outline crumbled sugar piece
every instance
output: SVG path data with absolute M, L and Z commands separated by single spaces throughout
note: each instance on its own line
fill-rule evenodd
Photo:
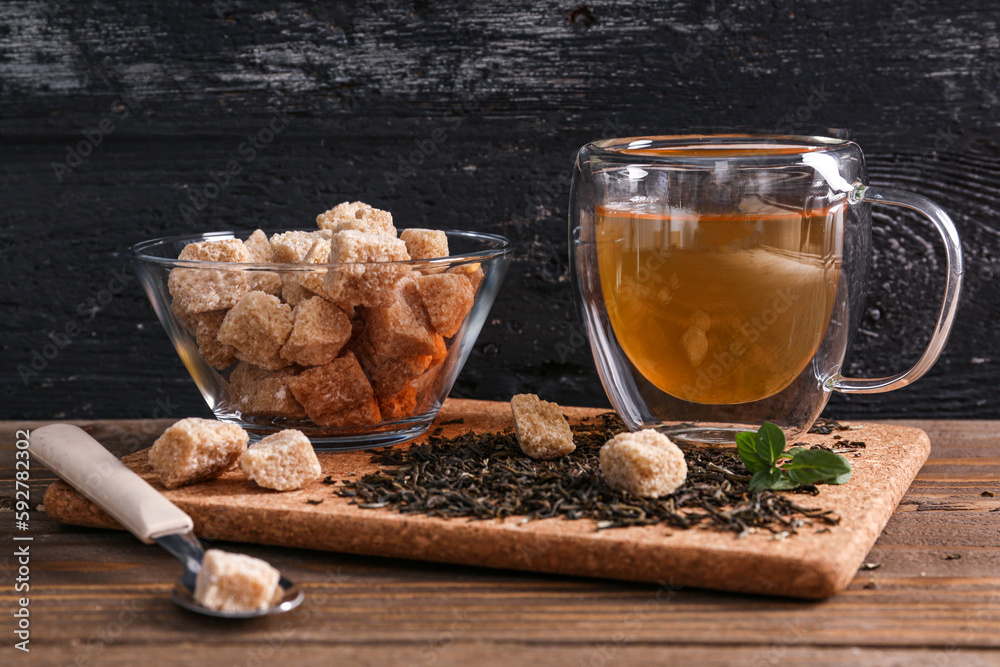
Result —
M 263 560 L 240 554 L 236 554 L 208 548 L 204 555 L 201 568 L 196 578 L 194 597 L 196 602 L 209 609 L 226 612 L 248 612 L 268 609 L 279 595 L 280 572 Z
M 437 332 L 443 336 L 450 337 L 456 334 L 473 306 L 475 294 L 470 281 L 462 275 L 445 273 L 415 277 L 422 302 L 428 313 L 432 324 Z
M 233 347 L 238 358 L 266 369 L 274 370 L 291 364 L 279 355 L 279 351 L 291 332 L 293 325 L 291 308 L 274 296 L 259 291 L 249 293 L 230 309 L 220 327 L 218 334 L 218 341 Z
M 379 354 L 374 347 L 366 330 L 352 342 L 352 349 L 378 397 L 390 397 L 404 390 L 407 385 L 421 375 L 431 364 L 431 355 L 387 356 Z
M 286 272 L 283 277 L 282 283 L 281 296 L 282 300 L 290 306 L 293 307 L 297 305 L 305 299 L 311 298 L 315 295 L 308 290 L 296 279 L 295 272 Z
M 292 429 L 287 429 L 266 437 L 251 446 L 239 456 L 239 466 L 246 477 L 262 487 L 279 491 L 287 491 L 299 489 L 321 478 L 322 470 L 310 440 L 302 432 Z
M 390 302 L 385 306 L 365 309 L 365 319 L 368 326 L 367 330 L 372 343 L 379 355 L 390 356 L 433 355 L 436 351 L 434 329 L 427 311 L 422 304 L 417 283 L 408 277 L 397 285 Z
M 218 370 L 223 370 L 229 367 L 236 361 L 234 348 L 218 341 L 217 337 L 219 329 L 228 311 L 224 310 L 202 312 L 195 315 L 196 320 L 195 333 L 200 355 L 209 365 Z
M 168 279 L 168 288 L 178 309 L 191 313 L 195 313 L 230 308 L 246 294 L 251 291 L 247 272 L 239 269 L 228 270 L 175 268 L 171 270 Z
M 270 240 L 273 254 L 273 262 L 278 263 L 292 263 L 296 264 L 301 262 L 317 240 L 316 236 L 309 232 L 301 231 L 291 231 L 273 235 Z
M 682 451 L 663 434 L 651 429 L 637 432 L 619 434 L 607 442 L 600 450 L 600 468 L 605 479 L 610 485 L 627 491 L 637 496 L 656 498 L 671 494 L 686 480 L 687 466 Z
M 418 260 L 445 257 L 449 256 L 449 250 L 447 236 L 444 231 L 416 228 L 402 230 L 399 237 L 404 241 L 411 259 Z
M 448 353 L 448 349 L 443 337 L 439 334 L 435 334 L 435 351 L 431 358 L 429 367 L 432 368 L 437 366 L 444 362 L 447 358 Z
M 291 333 L 280 351 L 281 356 L 291 362 L 304 366 L 315 366 L 327 364 L 335 359 L 351 335 L 352 329 L 350 319 L 341 309 L 317 296 L 300 302 L 292 312 L 294 322 Z
M 386 398 L 377 398 L 382 420 L 392 420 L 401 419 L 413 415 L 416 409 L 417 399 L 417 392 L 415 387 L 409 385 L 399 393 L 393 396 Z
M 183 260 L 240 263 L 246 263 L 252 261 L 250 253 L 244 243 L 238 239 L 216 239 L 186 245 L 179 254 L 178 259 Z
M 329 210 L 317 216 L 316 222 L 319 228 L 325 230 L 339 231 L 337 228 L 339 224 L 355 220 L 359 212 L 373 207 L 363 202 L 356 201 L 354 202 L 343 202 L 335 206 Z
M 538 396 L 533 394 L 520 394 L 512 397 L 511 402 L 515 433 L 519 444 L 523 452 L 532 458 L 546 460 L 558 458 L 574 451 L 575 447 L 571 430 L 565 417 L 557 404 L 540 400 Z
M 484 278 L 484 273 L 479 263 L 471 263 L 451 267 L 447 271 L 447 273 L 462 275 L 468 278 L 473 288 L 474 292 L 478 292 L 480 286 Z
M 310 419 L 320 426 L 341 427 L 371 425 L 380 422 L 380 415 L 371 385 L 353 353 L 348 352 L 331 363 L 306 370 L 287 382 L 294 396 L 304 407 Z
M 324 285 L 327 269 L 318 267 L 306 272 L 299 271 L 289 272 L 293 279 L 310 292 L 325 296 Z M 312 265 L 327 263 L 330 253 L 330 240 L 319 238 L 314 240 L 313 244 L 301 261 L 301 264 Z
M 307 416 L 304 408 L 294 397 L 288 387 L 288 380 L 302 371 L 296 366 L 273 371 L 266 370 L 245 362 L 240 362 L 233 370 L 229 378 L 230 397 L 237 404 L 244 415 L 267 417 L 303 418 Z
M 175 423 L 166 429 L 149 450 L 148 461 L 165 487 L 172 488 L 217 477 L 232 466 L 246 447 L 248 440 L 248 434 L 237 425 L 218 421 L 195 418 L 186 418 Z
M 405 245 L 401 240 L 386 235 L 349 230 L 335 233 L 330 240 L 330 267 L 326 275 L 325 293 L 330 300 L 338 304 L 358 304 L 368 306 L 382 305 L 391 298 L 393 286 L 411 271 L 410 266 L 398 264 L 394 262 L 409 260 Z

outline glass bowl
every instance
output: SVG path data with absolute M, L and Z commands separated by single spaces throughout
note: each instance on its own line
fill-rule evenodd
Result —
M 242 426 L 255 440 L 289 427 L 306 433 L 318 450 L 346 450 L 379 447 L 409 440 L 425 433 L 450 391 L 473 346 L 497 294 L 513 252 L 511 242 L 500 236 L 470 231 L 446 231 L 450 256 L 425 260 L 328 264 L 229 263 L 177 259 L 187 244 L 224 239 L 248 239 L 249 233 L 221 232 L 147 240 L 129 249 L 147 297 L 188 371 L 217 419 Z M 331 304 L 324 286 L 334 277 L 372 286 L 396 296 L 386 303 L 372 307 Z M 294 335 L 299 344 L 292 353 L 284 346 Z M 197 304 L 189 300 L 193 286 Z M 297 313 L 309 309 L 309 317 Z

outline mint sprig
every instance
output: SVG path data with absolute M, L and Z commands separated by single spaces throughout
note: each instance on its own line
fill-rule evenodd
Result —
M 790 490 L 803 485 L 824 483 L 831 484 L 842 484 L 848 482 L 852 473 L 851 464 L 845 457 L 823 449 L 805 449 L 797 446 L 785 452 L 786 442 L 784 434 L 774 423 L 765 422 L 757 432 L 741 432 L 736 435 L 737 451 L 746 468 L 752 475 L 750 482 L 750 491 L 755 492 L 767 489 L 774 490 Z

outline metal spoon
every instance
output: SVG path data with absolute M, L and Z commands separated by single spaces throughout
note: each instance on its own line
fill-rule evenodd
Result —
M 30 453 L 77 490 L 104 510 L 144 543 L 157 543 L 184 563 L 185 571 L 173 589 L 172 599 L 180 606 L 205 615 L 226 618 L 250 618 L 289 611 L 301 603 L 304 595 L 295 585 L 284 577 L 280 579 L 280 596 L 269 608 L 243 612 L 216 611 L 202 606 L 193 597 L 195 583 L 204 555 L 203 547 L 193 532 L 193 522 L 191 518 L 110 453 L 98 442 L 77 426 L 63 424 L 53 424 L 33 430 L 30 435 Z

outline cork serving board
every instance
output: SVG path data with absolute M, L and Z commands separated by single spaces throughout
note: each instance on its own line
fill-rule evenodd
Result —
M 192 517 L 197 535 L 214 539 L 512 569 L 814 599 L 830 596 L 846 588 L 930 452 L 930 438 L 921 430 L 908 427 L 866 424 L 841 435 L 867 443 L 860 457 L 850 457 L 854 470 L 852 481 L 842 486 L 822 486 L 819 496 L 800 496 L 800 505 L 834 510 L 842 518 L 838 526 L 804 526 L 799 533 L 779 540 L 766 530 L 738 539 L 732 534 L 698 529 L 675 529 L 664 525 L 596 530 L 594 521 L 554 519 L 526 522 L 517 517 L 493 521 L 476 521 L 399 514 L 390 509 L 361 509 L 333 493 L 337 487 L 318 482 L 298 491 L 281 493 L 260 489 L 234 469 L 213 481 L 165 491 L 148 465 L 146 449 L 124 457 L 123 461 Z M 444 435 L 502 430 L 512 423 L 508 403 L 448 400 L 437 419 Z M 63 482 L 56 482 L 46 491 L 44 506 L 50 517 L 68 524 L 121 529 L 114 520 Z M 375 470 L 368 452 L 319 453 L 324 475 L 337 480 Z M 599 409 L 565 408 L 571 421 L 601 414 Z M 833 444 L 833 436 L 808 435 L 800 439 L 811 443 Z

